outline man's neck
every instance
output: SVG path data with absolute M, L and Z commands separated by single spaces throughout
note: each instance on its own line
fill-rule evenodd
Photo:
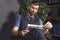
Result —
M 30 16 L 30 17 L 35 15 L 31 15 L 28 11 L 28 16 Z

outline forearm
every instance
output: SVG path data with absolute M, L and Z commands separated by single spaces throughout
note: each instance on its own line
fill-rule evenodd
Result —
M 20 29 L 16 26 L 14 26 L 12 30 L 12 31 L 11 35 L 17 37 L 18 35 L 18 29 Z

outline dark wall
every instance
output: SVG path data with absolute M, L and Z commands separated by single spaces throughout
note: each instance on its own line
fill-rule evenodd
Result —
M 17 12 L 19 8 L 19 4 L 18 4 L 17 0 L 0 0 L 0 40 L 11 40 L 10 37 L 11 30 L 13 26 L 16 14 L 16 12 Z
M 0 0 L 0 30 L 3 23 L 7 18 L 6 16 L 10 13 L 8 12 L 14 11 L 12 12 L 16 12 L 18 10 L 19 6 L 17 2 L 17 0 Z

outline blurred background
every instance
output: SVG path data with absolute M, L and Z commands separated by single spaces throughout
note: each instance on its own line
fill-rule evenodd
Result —
M 11 34 L 11 30 L 14 24 L 15 19 L 16 15 L 17 11 L 18 12 L 21 5 L 21 4 L 18 3 L 22 1 L 23 0 L 0 0 L 0 40 L 11 40 L 11 36 L 10 38 Z M 54 27 L 50 30 L 50 31 L 53 36 L 53 40 L 59 40 L 60 38 L 60 0 L 43 0 L 44 2 L 45 3 L 49 6 L 51 10 L 50 11 L 47 17 L 47 20 L 50 20 L 52 23 Z

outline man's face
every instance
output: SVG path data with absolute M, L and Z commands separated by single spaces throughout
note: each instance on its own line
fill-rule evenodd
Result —
M 39 5 L 38 5 L 31 3 L 33 4 L 30 4 L 28 8 L 29 10 L 30 15 L 35 15 L 33 14 L 37 13 L 38 9 L 39 9 Z

